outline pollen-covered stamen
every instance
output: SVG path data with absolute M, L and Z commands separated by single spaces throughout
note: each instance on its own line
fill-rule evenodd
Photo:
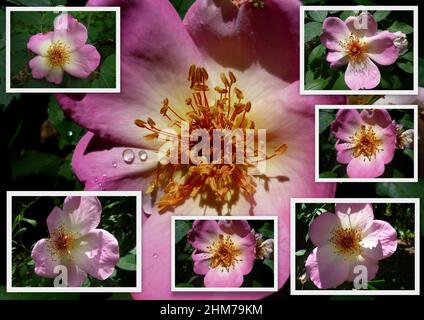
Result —
M 66 256 L 70 255 L 74 244 L 75 237 L 73 233 L 66 231 L 64 227 L 60 225 L 60 227 L 53 231 L 50 236 L 49 240 L 49 250 L 53 253 L 57 254 L 61 256 Z
M 367 54 L 368 46 L 365 40 L 353 33 L 351 33 L 348 38 L 343 41 L 340 41 L 340 45 L 344 50 L 346 54 L 349 58 L 351 62 L 356 63 L 361 63 L 365 61 L 367 57 Z
M 337 255 L 343 255 L 345 258 L 350 256 L 359 254 L 361 251 L 361 241 L 362 239 L 360 230 L 352 228 L 348 228 L 338 227 L 332 231 L 331 235 L 330 242 L 334 244 L 334 250 Z
M 161 211 L 178 206 L 190 197 L 196 197 L 199 193 L 205 201 L 210 193 L 214 195 L 213 201 L 230 204 L 234 198 L 239 196 L 239 191 L 245 196 L 253 194 L 256 189 L 256 185 L 249 173 L 249 168 L 256 167 L 260 161 L 264 161 L 284 153 L 287 149 L 287 144 L 283 144 L 277 147 L 271 155 L 264 154 L 256 143 L 253 148 L 246 144 L 241 152 L 235 137 L 226 142 L 224 137 L 220 138 L 224 150 L 231 150 L 230 155 L 223 153 L 217 160 L 213 145 L 208 155 L 200 155 L 200 159 L 212 159 L 195 163 L 191 162 L 190 151 L 197 142 L 188 141 L 182 138 L 181 127 L 183 123 L 188 125 L 189 134 L 198 129 L 208 132 L 210 142 L 214 141 L 214 134 L 216 130 L 222 132 L 227 130 L 232 133 L 239 129 L 246 137 L 246 129 L 255 129 L 255 141 L 259 140 L 257 130 L 253 121 L 247 117 L 252 107 L 251 101 L 245 101 L 245 95 L 241 89 L 235 86 L 237 79 L 233 72 L 220 74 L 221 84 L 214 87 L 213 91 L 215 98 L 211 99 L 211 91 L 207 83 L 209 76 L 205 68 L 193 65 L 189 68 L 188 77 L 192 96 L 186 98 L 184 109 L 175 107 L 168 98 L 164 99 L 159 113 L 168 120 L 169 127 L 174 129 L 177 134 L 159 128 L 153 119 L 149 118 L 145 120 L 138 119 L 134 121 L 135 125 L 151 132 L 143 137 L 150 140 L 168 137 L 176 139 L 181 147 L 175 150 L 178 154 L 178 164 L 172 163 L 163 164 L 158 167 L 146 193 L 162 190 L 164 194 L 156 203 L 157 208 Z M 240 163 L 236 161 L 237 153 L 244 152 L 244 162 Z M 182 163 L 182 158 L 190 160 L 189 164 Z
M 239 258 L 241 254 L 240 250 L 235 243 L 230 235 L 224 235 L 220 234 L 217 240 L 207 247 L 207 251 L 211 254 L 209 267 L 213 269 L 217 268 L 221 268 L 221 272 L 225 271 L 229 272 L 230 268 L 234 269 L 236 264 L 242 260 Z
M 354 136 L 351 136 L 350 139 L 352 147 L 352 156 L 357 157 L 362 156 L 366 158 L 370 161 L 374 157 L 376 157 L 379 152 L 384 151 L 381 147 L 382 143 L 375 132 L 372 126 L 361 125 L 360 130 L 355 132 Z
M 47 55 L 48 64 L 52 67 L 60 67 L 68 63 L 69 63 L 71 54 L 70 51 L 69 46 L 58 40 L 59 41 L 55 41 L 48 47 L 46 57 Z

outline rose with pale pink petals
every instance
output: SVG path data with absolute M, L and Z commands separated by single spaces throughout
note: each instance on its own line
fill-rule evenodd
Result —
M 397 232 L 390 224 L 384 221 L 375 219 L 372 204 L 350 203 L 335 203 L 335 213 L 325 212 L 317 216 L 310 225 L 309 232 L 309 237 L 316 248 L 310 253 L 305 263 L 306 271 L 306 277 L 312 281 L 317 288 L 324 289 L 335 288 L 347 281 L 353 281 L 358 274 L 358 266 L 365 268 L 366 272 L 366 280 L 370 281 L 376 277 L 379 267 L 379 260 L 388 258 L 397 250 Z
M 102 207 L 97 197 L 88 196 L 80 197 L 68 196 L 65 200 L 62 209 L 55 207 L 47 218 L 49 237 L 40 240 L 34 245 L 31 256 L 35 264 L 35 273 L 41 277 L 54 278 L 60 274 L 58 267 L 66 267 L 66 285 L 70 287 L 77 287 L 82 286 L 88 274 L 97 279 L 104 280 L 111 276 L 120 257 L 118 241 L 112 234 L 105 230 L 97 228 L 100 222 Z
M 88 36 L 86 27 L 71 15 L 67 13 L 59 15 L 54 19 L 54 30 L 47 33 L 39 33 L 32 36 L 27 43 L 27 48 L 37 55 L 28 62 L 34 79 L 45 79 L 49 82 L 56 84 L 61 84 L 65 72 L 77 78 L 83 79 L 88 77 L 98 66 L 100 62 L 100 54 L 94 46 L 86 43 Z

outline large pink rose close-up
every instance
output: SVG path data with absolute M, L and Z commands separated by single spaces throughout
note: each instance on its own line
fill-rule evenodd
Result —
M 41 79 L 46 78 L 47 81 L 56 84 L 61 84 L 65 71 L 76 78 L 87 78 L 98 66 L 100 62 L 100 54 L 94 46 L 86 43 L 88 36 L 86 27 L 71 15 L 66 13 L 56 17 L 54 21 L 54 30 L 47 33 L 37 33 L 28 40 L 27 48 L 37 55 L 28 62 L 34 79 Z
M 345 103 L 341 97 L 303 97 L 299 95 L 298 53 L 299 1 L 266 0 L 263 8 L 254 6 L 249 2 L 235 4 L 230 1 L 197 0 L 189 9 L 183 22 L 168 0 L 146 1 L 93 0 L 88 5 L 99 5 L 120 6 L 122 15 L 121 80 L 121 94 L 56 95 L 60 105 L 70 118 L 89 131 L 79 142 L 74 152 L 72 162 L 73 171 L 87 190 L 143 190 L 143 292 L 132 295 L 138 299 L 260 299 L 270 294 L 261 292 L 225 293 L 205 293 L 171 292 L 170 253 L 171 215 L 279 215 L 279 247 L 278 288 L 282 287 L 289 277 L 289 253 L 290 197 L 334 197 L 335 184 L 314 183 L 314 104 Z M 260 175 L 251 174 L 246 165 L 232 164 L 162 164 L 159 160 L 160 147 L 165 143 L 157 137 L 171 127 L 179 135 L 183 121 L 196 128 L 211 129 L 266 129 L 266 170 Z
M 312 222 L 309 229 L 309 237 L 315 247 L 308 257 L 305 264 L 308 278 L 320 289 L 335 288 L 347 281 L 353 281 L 357 273 L 356 266 L 364 266 L 367 271 L 367 281 L 375 278 L 379 268 L 378 261 L 389 257 L 397 250 L 397 231 L 388 223 L 381 220 L 374 220 L 372 204 L 348 203 L 335 203 L 335 213 L 325 212 L 316 217 Z
M 34 246 L 31 256 L 35 263 L 35 273 L 41 277 L 54 278 L 58 276 L 57 266 L 65 266 L 67 271 L 67 287 L 81 287 L 88 274 L 97 279 L 104 280 L 111 276 L 120 257 L 118 241 L 112 234 L 105 230 L 96 228 L 100 222 L 102 208 L 98 198 L 89 196 L 79 197 L 70 196 L 65 198 L 63 209 L 55 207 L 46 219 L 50 238 L 40 239 Z

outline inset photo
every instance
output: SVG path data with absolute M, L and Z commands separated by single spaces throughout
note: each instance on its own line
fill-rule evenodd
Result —
M 7 7 L 6 16 L 6 92 L 10 93 L 53 92 L 120 92 L 120 7 Z
M 291 294 L 296 295 L 419 295 L 420 272 L 419 225 L 419 198 L 359 199 L 318 199 L 291 199 L 291 216 L 293 217 L 291 225 Z
M 141 292 L 141 192 L 20 192 L 7 192 L 7 292 Z
M 368 94 L 372 95 L 379 94 L 418 94 L 418 6 L 386 6 L 382 7 L 362 6 L 301 6 L 300 19 L 300 58 L 301 68 L 300 72 L 301 94 L 326 94 Z
M 190 217 L 172 216 L 172 291 L 278 291 L 278 236 L 277 217 L 230 217 L 226 216 L 214 217 Z
M 418 106 L 414 105 L 383 106 L 379 105 L 348 105 L 344 106 L 326 105 L 317 105 L 315 112 L 315 178 L 316 182 L 418 182 Z

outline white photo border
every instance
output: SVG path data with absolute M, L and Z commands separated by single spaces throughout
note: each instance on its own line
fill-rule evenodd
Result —
M 141 220 L 142 210 L 142 197 L 141 192 L 137 191 L 7 191 L 7 201 L 6 250 L 7 255 L 6 262 L 6 291 L 16 293 L 30 292 L 37 293 L 70 293 L 99 292 L 107 292 L 111 293 L 115 292 L 129 293 L 142 291 L 142 224 Z M 38 196 L 45 197 L 88 196 L 107 197 L 107 196 L 114 197 L 135 197 L 136 205 L 136 257 L 137 261 L 136 278 L 136 287 L 16 287 L 12 286 L 12 232 L 11 228 L 12 224 L 12 197 L 36 197 Z
M 418 182 L 418 110 L 418 105 L 315 105 L 315 182 L 387 182 Z M 376 109 L 396 110 L 403 109 L 413 110 L 414 114 L 413 122 L 414 124 L 414 139 L 413 150 L 414 154 L 413 165 L 414 165 L 412 178 L 319 178 L 319 163 L 320 159 L 319 154 L 319 111 L 326 109 L 371 109 L 369 108 Z
M 419 78 L 418 67 L 418 16 L 418 6 L 366 6 L 359 5 L 355 6 L 300 6 L 300 18 L 299 22 L 300 26 L 300 77 L 300 95 L 418 95 L 418 82 Z M 304 31 L 305 11 L 315 11 L 329 10 L 352 11 L 364 10 L 371 11 L 386 10 L 395 11 L 413 11 L 413 39 L 414 43 L 413 52 L 414 57 L 413 66 L 413 90 L 328 90 L 306 90 L 305 86 L 304 43 Z
M 267 216 L 262 216 L 172 216 L 171 225 L 171 292 L 274 292 L 278 291 L 278 259 L 279 249 L 278 242 L 279 237 L 278 233 L 279 229 L 279 225 L 278 216 Z M 214 287 L 210 288 L 203 287 L 195 288 L 191 287 L 185 288 L 175 287 L 175 222 L 178 220 L 191 220 L 241 220 L 245 221 L 254 220 L 272 220 L 274 228 L 274 278 L 273 287 L 259 287 L 223 288 Z
M 120 7 L 101 7 L 97 6 L 87 7 L 73 7 L 57 6 L 47 7 L 43 6 L 37 7 L 6 7 L 6 28 L 5 32 L 6 38 L 6 60 L 5 71 L 6 93 L 121 93 L 121 79 L 120 75 L 121 71 L 121 17 Z M 115 28 L 116 40 L 116 87 L 114 88 L 11 88 L 11 58 L 10 60 L 11 53 L 11 30 L 10 25 L 12 12 L 43 12 L 63 12 L 84 11 L 95 12 L 106 11 L 115 12 L 116 16 L 116 24 Z
M 353 296 L 364 296 L 416 295 L 420 295 L 420 198 L 291 198 L 291 206 L 290 213 L 291 217 L 290 248 L 290 294 L 295 296 L 298 295 L 324 295 Z M 296 204 L 302 203 L 369 203 L 373 204 L 378 203 L 409 203 L 414 204 L 414 231 L 415 235 L 414 242 L 415 249 L 414 264 L 415 277 L 414 280 L 414 289 L 410 290 L 330 290 L 326 289 L 306 290 L 296 290 L 296 258 L 295 254 L 296 250 Z

